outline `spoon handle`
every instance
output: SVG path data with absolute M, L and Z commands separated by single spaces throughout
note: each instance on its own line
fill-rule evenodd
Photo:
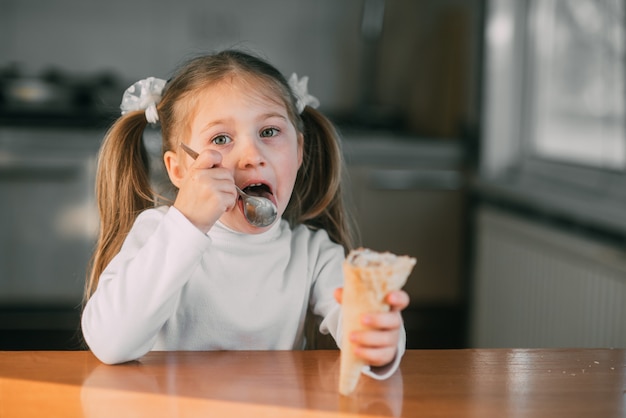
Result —
M 199 153 L 198 153 L 186 145 L 185 143 L 181 142 L 180 141 L 180 145 L 183 150 L 193 159 L 196 160 L 199 155 Z
M 244 192 L 237 186 L 235 184 L 235 187 L 239 195 L 243 197 L 249 197 L 249 195 L 248 195 Z

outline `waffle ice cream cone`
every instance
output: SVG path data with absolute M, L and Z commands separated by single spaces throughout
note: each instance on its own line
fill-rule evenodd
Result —
M 366 329 L 361 323 L 361 314 L 388 311 L 391 307 L 383 301 L 388 292 L 401 289 L 404 285 L 416 262 L 415 258 L 407 256 L 398 256 L 388 252 L 381 253 L 366 249 L 360 248 L 349 253 L 343 265 L 344 273 L 344 284 L 342 302 L 342 335 L 339 388 L 339 392 L 344 395 L 348 395 L 354 391 L 359 380 L 361 372 L 367 365 L 360 359 L 356 357 L 349 336 L 354 331 Z

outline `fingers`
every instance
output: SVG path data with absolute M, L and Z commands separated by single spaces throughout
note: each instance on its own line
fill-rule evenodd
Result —
M 351 334 L 350 338 L 353 343 L 366 347 L 377 348 L 381 348 L 389 346 L 394 347 L 397 345 L 399 334 L 399 328 L 394 328 L 385 330 L 379 329 L 374 329 L 362 331 L 356 331 Z
M 364 314 L 361 318 L 361 323 L 370 329 L 381 330 L 392 330 L 401 327 L 403 322 L 400 312 L 396 311 L 392 311 L 386 312 Z
M 390 306 L 392 311 L 400 311 L 405 309 L 409 305 L 410 301 L 409 295 L 403 290 L 399 290 L 397 291 L 393 291 L 388 294 L 385 299 Z
M 396 346 L 391 347 L 389 346 L 378 348 L 367 347 L 359 346 L 355 346 L 355 355 L 360 358 L 364 361 L 371 366 L 378 366 L 376 367 L 384 366 L 392 362 L 396 354 L 397 350 Z
M 237 201 L 237 194 L 232 173 L 228 169 L 221 167 L 222 157 L 219 152 L 212 150 L 204 150 L 194 160 L 189 155 L 190 163 L 180 186 L 174 205 L 178 209 L 195 225 L 204 232 L 208 231 L 221 215 L 235 206 Z
M 401 311 L 407 307 L 410 301 L 407 293 L 401 290 L 390 292 L 385 298 L 385 302 L 390 305 L 390 311 L 386 312 L 367 313 L 361 316 L 361 321 L 365 328 L 364 330 L 353 332 L 350 336 L 350 340 L 356 356 L 362 359 L 368 364 L 375 366 L 383 366 L 393 361 L 397 351 L 398 343 L 400 339 L 400 331 L 403 323 Z M 343 291 L 342 289 L 336 289 L 334 295 L 336 300 L 341 304 Z
M 228 211 L 234 207 L 238 196 L 235 187 L 234 179 L 231 171 L 221 166 L 222 156 L 218 151 L 212 150 L 205 150 L 200 153 L 191 166 L 192 172 L 190 175 L 194 178 L 196 183 L 203 186 L 206 190 L 208 198 L 216 197 L 219 199 L 217 204 L 222 203 L 223 211 Z
M 350 341 L 362 350 L 369 350 L 371 355 L 374 351 L 384 349 L 393 348 L 394 353 L 397 346 L 399 337 L 399 331 L 402 326 L 402 318 L 399 312 L 395 311 L 363 315 L 361 319 L 363 324 L 367 327 L 365 330 L 353 332 L 350 336 Z
M 399 339 L 399 328 L 385 330 L 371 330 L 355 332 L 350 335 L 350 339 L 352 343 L 355 355 L 363 360 L 367 363 L 373 366 L 382 366 L 387 364 L 392 361 L 396 353 Z

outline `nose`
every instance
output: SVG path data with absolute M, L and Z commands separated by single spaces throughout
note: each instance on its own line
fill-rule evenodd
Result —
M 239 142 L 240 148 L 239 163 L 239 168 L 252 168 L 260 166 L 264 166 L 266 162 L 263 152 L 262 145 L 258 141 L 253 138 L 249 138 Z

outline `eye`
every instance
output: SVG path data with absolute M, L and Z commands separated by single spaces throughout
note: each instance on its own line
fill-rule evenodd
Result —
M 271 137 L 275 136 L 280 132 L 279 129 L 272 127 L 268 127 L 270 128 L 263 128 L 265 129 L 261 130 L 260 135 L 262 137 Z
M 227 144 L 231 142 L 231 138 L 226 135 L 217 135 L 210 141 L 214 144 L 219 145 L 223 145 Z

